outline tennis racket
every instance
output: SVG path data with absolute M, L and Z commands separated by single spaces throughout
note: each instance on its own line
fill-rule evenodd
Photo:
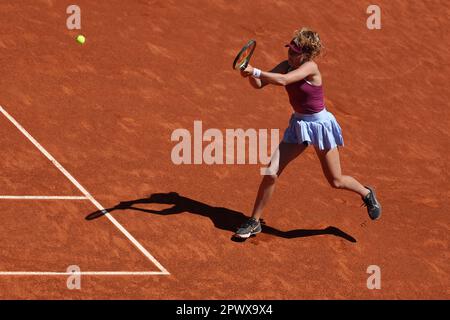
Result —
M 233 69 L 235 70 L 239 70 L 237 69 L 243 70 L 248 66 L 250 59 L 252 56 L 256 46 L 256 41 L 254 40 L 250 40 L 240 51 L 236 57 L 233 63 Z

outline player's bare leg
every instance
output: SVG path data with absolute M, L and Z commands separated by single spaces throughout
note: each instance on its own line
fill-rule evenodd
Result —
M 252 213 L 252 217 L 237 230 L 236 236 L 243 238 L 247 238 L 253 234 L 261 232 L 261 226 L 259 220 L 262 214 L 264 208 L 272 196 L 275 189 L 276 182 L 279 177 L 288 164 L 296 158 L 307 148 L 307 144 L 294 144 L 281 142 L 278 148 L 279 154 L 279 163 L 278 168 L 274 168 L 276 173 L 264 176 L 260 184 Z M 274 159 L 270 165 L 272 167 Z
M 354 178 L 350 176 L 344 175 L 342 173 L 338 148 L 334 148 L 329 150 L 320 150 L 315 146 L 316 154 L 318 155 L 323 171 L 323 172 L 329 183 L 334 188 L 348 190 L 359 194 L 367 207 L 369 216 L 371 219 L 375 220 L 379 218 L 381 214 L 381 206 L 377 199 L 373 188 L 364 186 Z

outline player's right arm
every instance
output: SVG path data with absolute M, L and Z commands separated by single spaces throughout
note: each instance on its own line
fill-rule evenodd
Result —
M 264 87 L 269 84 L 269 83 L 263 80 L 248 76 L 241 71 L 241 75 L 244 77 L 248 77 L 249 78 L 249 82 L 251 86 L 257 89 L 260 89 Z M 280 63 L 271 70 L 269 71 L 273 73 L 278 73 L 285 74 L 288 72 L 289 66 L 288 61 L 286 60 Z

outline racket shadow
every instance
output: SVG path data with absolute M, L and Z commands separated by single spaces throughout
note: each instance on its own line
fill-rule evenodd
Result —
M 217 229 L 233 232 L 249 218 L 241 212 L 222 207 L 216 207 L 182 196 L 175 192 L 168 193 L 156 193 L 144 198 L 127 201 L 123 201 L 113 207 L 106 209 L 107 212 L 122 211 L 131 210 L 159 215 L 171 215 L 185 213 L 195 214 L 209 218 Z M 287 231 L 282 231 L 267 225 L 262 219 L 262 233 L 268 234 L 274 236 L 289 239 L 322 235 L 331 235 L 336 236 L 351 242 L 356 242 L 355 238 L 339 229 L 331 226 L 324 229 L 299 229 Z M 141 208 L 136 206 L 145 204 L 168 204 L 173 206 L 160 210 L 156 210 Z M 95 220 L 106 214 L 102 211 L 96 211 L 86 216 L 85 220 Z

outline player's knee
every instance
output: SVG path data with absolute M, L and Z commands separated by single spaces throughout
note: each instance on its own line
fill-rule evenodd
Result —
M 341 189 L 345 186 L 344 185 L 342 178 L 335 178 L 330 181 L 329 181 L 331 186 L 336 189 Z
M 273 184 L 276 183 L 277 179 L 278 179 L 278 175 L 276 174 L 268 174 L 270 175 L 265 175 L 264 178 L 265 182 L 269 184 Z

